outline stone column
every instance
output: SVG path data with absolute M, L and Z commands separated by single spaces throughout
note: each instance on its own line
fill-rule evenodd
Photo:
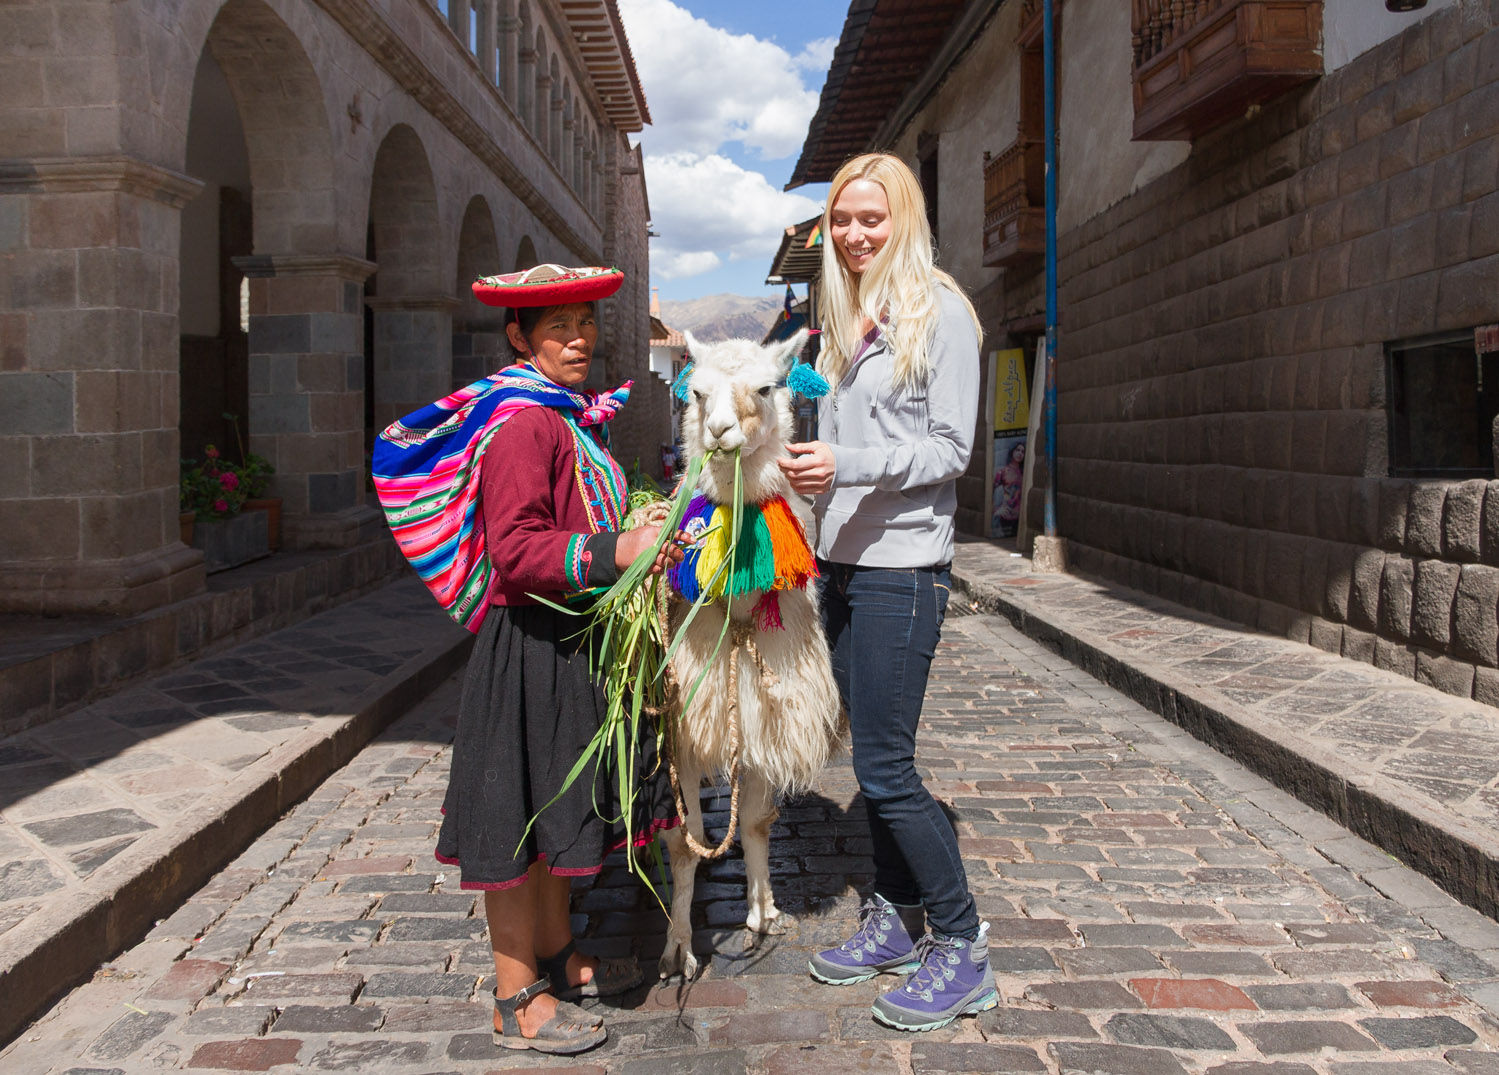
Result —
M 534 121 L 532 132 L 543 151 L 548 151 L 550 136 L 549 127 L 551 111 L 551 92 L 552 78 L 548 73 L 538 72 L 535 82 Z
M 524 43 L 524 35 L 516 53 L 517 60 L 514 108 L 524 127 L 530 128 L 534 119 L 534 100 L 537 52 Z
M 366 465 L 364 454 L 363 280 L 376 268 L 373 263 L 347 255 L 254 255 L 233 260 L 249 280 L 249 449 L 268 458 L 276 469 L 270 492 L 283 500 L 283 545 L 292 548 L 345 548 L 380 532 L 381 514 L 366 503 Z
M 512 16 L 497 13 L 495 26 L 496 46 L 496 85 L 504 99 L 515 108 L 516 102 L 516 83 L 519 58 L 516 45 L 516 37 L 520 27 L 520 21 Z
M 505 337 L 501 311 L 473 302 L 465 302 L 461 311 L 454 315 L 452 342 L 452 387 L 456 390 L 514 362 L 514 356 Z
M 203 591 L 202 554 L 179 543 L 178 322 L 181 209 L 202 187 L 190 177 L 125 156 L 20 159 L 0 163 L 0 272 L 7 294 L 0 306 L 0 519 L 0 612 L 135 614 Z
M 450 393 L 453 388 L 453 315 L 460 305 L 459 300 L 447 295 L 418 295 L 386 298 L 371 296 L 364 300 L 373 312 L 373 336 L 374 382 L 368 389 L 374 393 L 374 426 L 377 431 L 414 410 Z

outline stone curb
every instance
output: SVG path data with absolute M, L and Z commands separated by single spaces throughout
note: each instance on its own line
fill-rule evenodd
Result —
M 11 735 L 42 724 L 178 666 L 205 657 L 297 623 L 368 594 L 410 571 L 390 537 L 384 536 L 346 549 L 287 554 L 245 566 L 215 578 L 207 591 L 141 615 L 118 621 L 104 619 L 80 628 L 78 618 L 65 621 L 71 639 L 28 658 L 0 665 L 0 735 Z M 42 617 L 13 616 L 7 618 L 34 625 L 41 635 L 56 630 Z
M 351 713 L 319 720 L 315 726 L 256 760 L 221 789 L 215 799 L 173 828 L 154 833 L 119 855 L 94 877 L 83 900 L 45 910 L 24 929 L 18 928 L 0 938 L 0 1043 L 7 1042 L 64 992 L 89 976 L 100 965 L 140 939 L 154 923 L 203 885 L 286 812 L 349 761 L 382 730 L 462 666 L 475 637 L 465 631 L 458 638 L 447 633 L 370 690 L 350 702 Z
M 1101 682 L 1136 701 L 1432 879 L 1454 897 L 1491 917 L 1499 917 L 1499 835 L 1456 815 L 1437 802 L 1371 773 L 1358 771 L 1349 760 L 1265 722 L 1245 710 L 1195 684 L 1137 660 L 1134 655 L 1051 617 L 1045 608 L 1025 594 L 981 578 L 982 573 L 954 563 L 954 585 L 985 611 L 1005 618 L 1022 633 L 1048 647 Z M 1181 615 L 1231 631 L 1245 631 L 1243 627 L 1182 607 Z M 1153 597 L 1151 607 L 1164 603 Z

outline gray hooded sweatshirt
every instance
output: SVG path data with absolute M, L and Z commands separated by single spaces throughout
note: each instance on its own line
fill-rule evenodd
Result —
M 819 437 L 830 446 L 836 463 L 832 489 L 814 499 L 817 556 L 830 562 L 889 568 L 931 567 L 952 561 L 957 477 L 966 471 L 973 449 L 980 391 L 978 340 L 964 302 L 946 287 L 938 286 L 939 317 L 930 353 L 932 371 L 927 384 L 914 390 L 892 388 L 894 361 L 886 336 L 877 332 L 837 387 L 819 401 Z

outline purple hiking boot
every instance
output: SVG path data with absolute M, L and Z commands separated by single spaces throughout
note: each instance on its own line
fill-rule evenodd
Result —
M 974 1014 L 998 1006 L 998 997 L 988 960 L 987 923 L 982 923 L 976 941 L 927 935 L 917 942 L 913 957 L 920 960 L 920 966 L 901 987 L 880 997 L 871 1010 L 878 1022 L 902 1031 L 926 1031 L 944 1026 L 960 1015 Z
M 908 973 L 920 965 L 915 946 L 897 908 L 877 893 L 861 906 L 858 931 L 840 946 L 813 954 L 808 964 L 809 973 L 818 981 L 834 985 L 848 985 L 868 980 L 881 973 Z

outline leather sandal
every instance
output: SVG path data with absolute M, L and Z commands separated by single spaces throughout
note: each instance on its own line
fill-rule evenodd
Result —
M 536 959 L 537 970 L 550 980 L 555 995 L 562 1000 L 605 997 L 621 994 L 643 982 L 643 975 L 636 960 L 632 958 L 601 958 L 590 981 L 574 985 L 568 982 L 567 963 L 575 951 L 575 943 L 570 940 L 562 950 L 550 957 Z
M 542 1053 L 568 1055 L 583 1052 L 605 1042 L 608 1031 L 601 1025 L 589 1024 L 587 1015 L 573 1005 L 559 1002 L 558 1013 L 541 1025 L 534 1037 L 525 1037 L 522 1033 L 516 1010 L 534 997 L 553 988 L 548 979 L 540 979 L 508 998 L 500 998 L 496 991 L 494 995 L 495 1010 L 501 1015 L 502 1029 L 493 1031 L 494 1045 L 513 1050 L 534 1050 Z M 581 1020 L 571 1013 L 583 1016 Z

